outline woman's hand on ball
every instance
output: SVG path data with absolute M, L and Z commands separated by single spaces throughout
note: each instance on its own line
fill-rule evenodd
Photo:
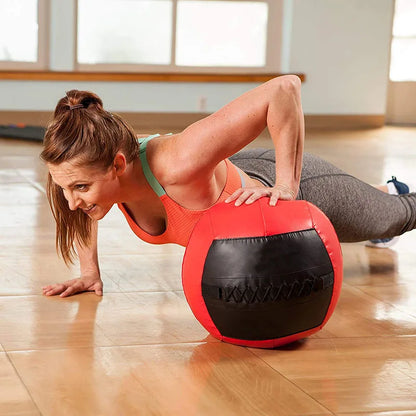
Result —
M 279 199 L 284 200 L 296 200 L 296 192 L 292 190 L 286 185 L 276 185 L 273 187 L 247 187 L 241 188 L 237 190 L 230 196 L 224 202 L 229 203 L 235 201 L 235 206 L 239 206 L 243 204 L 250 204 L 263 197 L 270 197 L 270 205 L 275 206 Z
M 89 291 L 95 292 L 95 295 L 102 296 L 103 292 L 103 283 L 100 276 L 95 275 L 85 275 L 79 278 L 72 279 L 65 282 L 46 286 L 42 288 L 44 296 L 51 296 L 60 295 L 60 297 L 65 297 L 73 295 L 79 293 Z

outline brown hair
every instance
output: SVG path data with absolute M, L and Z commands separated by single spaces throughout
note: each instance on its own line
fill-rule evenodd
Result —
M 44 148 L 41 154 L 41 159 L 47 163 L 57 165 L 63 162 L 76 159 L 77 165 L 92 165 L 106 170 L 112 165 L 116 153 L 121 150 L 125 155 L 128 163 L 138 157 L 139 151 L 139 146 L 135 133 L 131 127 L 118 116 L 104 110 L 102 101 L 96 94 L 86 91 L 70 90 L 65 97 L 60 99 L 55 109 L 52 121 L 49 124 L 44 139 Z M 86 247 L 90 244 L 91 220 L 82 210 L 71 211 L 61 188 L 53 182 L 51 175 L 49 173 L 47 184 L 47 196 L 56 224 L 56 247 L 61 254 L 66 264 L 72 263 L 76 255 L 74 245 L 75 241 Z

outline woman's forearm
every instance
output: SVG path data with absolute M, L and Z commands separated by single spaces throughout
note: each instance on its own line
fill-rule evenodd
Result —
M 80 292 L 91 291 L 95 292 L 97 295 L 102 296 L 103 292 L 103 283 L 100 277 L 97 250 L 97 232 L 98 230 L 97 221 L 93 221 L 92 232 L 89 246 L 84 246 L 75 241 L 75 243 L 80 262 L 81 275 L 79 278 L 71 279 L 65 282 L 48 285 L 42 288 L 44 295 L 49 296 L 59 295 L 62 297 L 70 296 Z
M 97 247 L 98 233 L 98 221 L 93 221 L 91 229 L 91 234 L 90 243 L 89 247 L 81 245 L 77 240 L 75 243 L 80 263 L 81 276 L 85 274 L 91 273 L 95 273 L 99 275 L 100 271 L 99 272 L 98 251 Z
M 276 98 L 270 102 L 267 114 L 267 124 L 276 152 L 276 186 L 286 187 L 297 194 L 300 180 L 302 163 L 304 140 L 304 118 L 301 104 L 300 89 L 300 81 L 293 77 L 288 80 L 277 87 Z

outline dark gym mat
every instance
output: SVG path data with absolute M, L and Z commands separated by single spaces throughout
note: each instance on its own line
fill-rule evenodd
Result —
M 0 137 L 5 138 L 12 138 L 28 140 L 42 141 L 46 130 L 44 127 L 23 125 L 18 124 L 14 125 L 0 125 Z

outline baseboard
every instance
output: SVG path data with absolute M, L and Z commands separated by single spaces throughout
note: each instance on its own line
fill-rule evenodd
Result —
M 167 131 L 177 132 L 182 130 L 191 124 L 209 115 L 208 113 L 148 113 L 120 112 L 118 114 L 127 120 L 139 134 L 141 132 L 145 133 L 156 131 L 162 132 Z M 342 130 L 366 128 L 377 128 L 382 127 L 385 123 L 385 115 L 305 115 L 305 123 L 306 129 L 315 129 Z M 16 124 L 21 123 L 29 125 L 42 126 L 47 125 L 52 116 L 52 112 L 40 111 L 0 111 L 0 125 Z
M 385 125 L 385 115 L 305 115 L 305 126 L 306 130 L 311 129 L 340 130 L 349 130 L 371 128 L 379 128 Z

